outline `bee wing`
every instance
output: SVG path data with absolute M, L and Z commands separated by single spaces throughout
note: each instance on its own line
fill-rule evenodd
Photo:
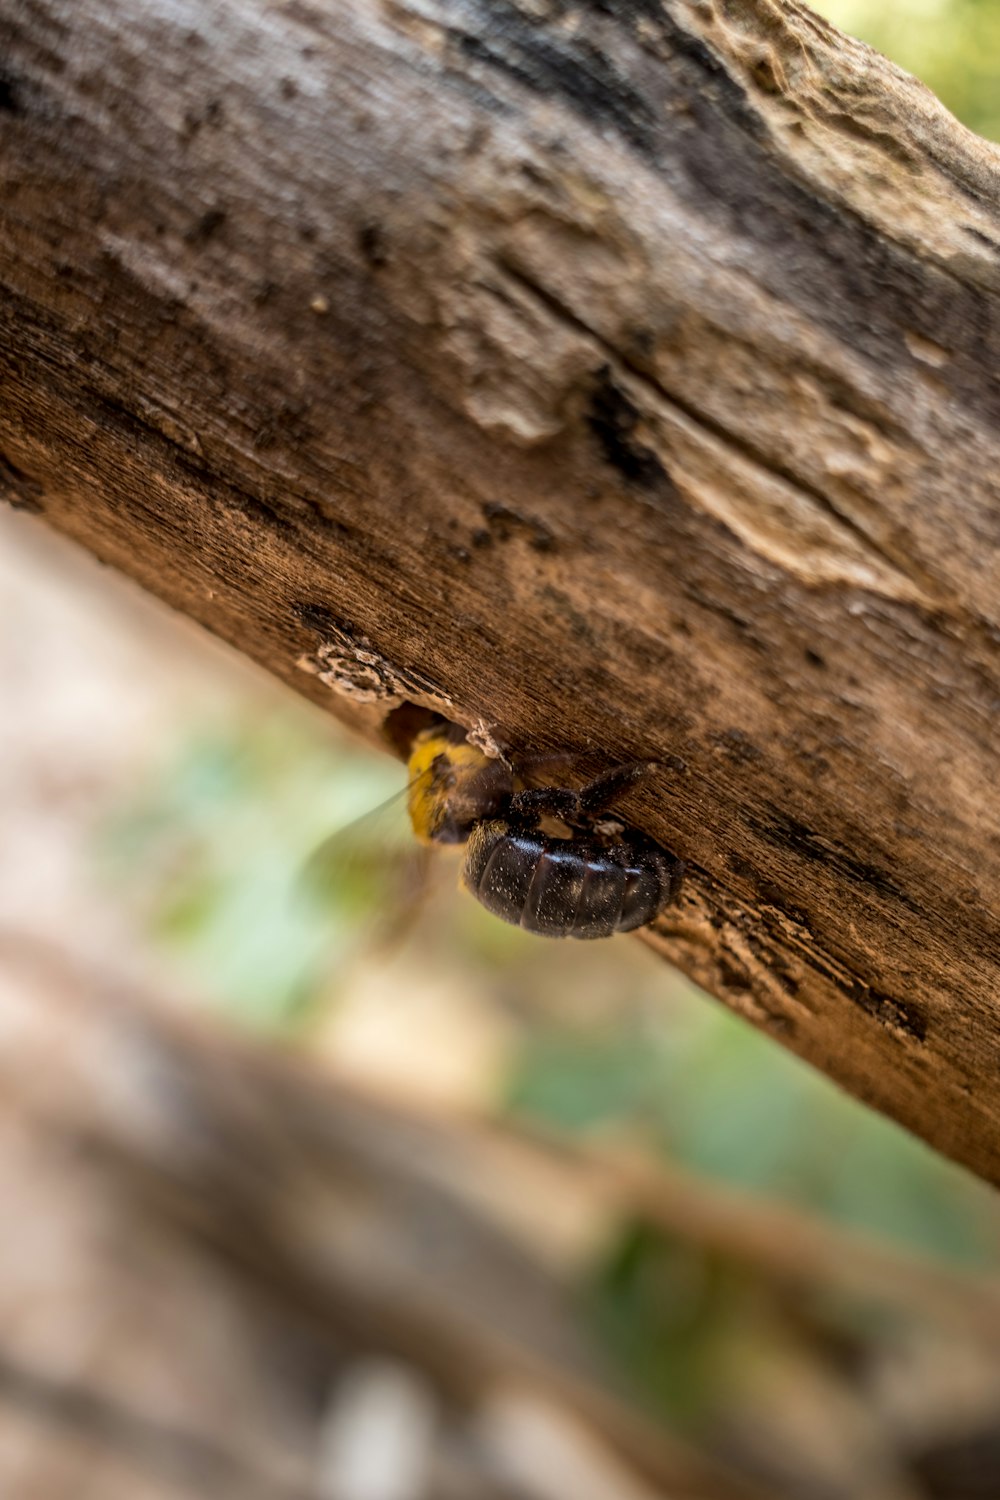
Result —
M 573 774 L 581 759 L 577 751 L 553 751 L 526 754 L 520 753 L 509 758 L 516 780 L 522 787 L 530 789 L 566 784 L 567 780 L 587 779 Z
M 404 863 L 413 863 L 421 848 L 414 838 L 407 813 L 407 801 L 414 787 L 430 773 L 426 772 L 412 778 L 397 792 L 380 804 L 336 829 L 318 845 L 303 865 L 298 882 L 299 892 L 311 900 L 349 906 L 360 910 L 375 903 L 392 883 L 392 871 Z
M 432 772 L 428 769 L 410 778 L 400 791 L 365 814 L 334 831 L 307 859 L 298 881 L 300 895 L 330 923 L 330 956 L 334 967 L 342 966 L 344 954 L 385 956 L 402 942 L 415 924 L 434 887 L 437 870 L 435 851 L 415 838 L 407 811 L 407 800 L 422 782 L 431 780 Z

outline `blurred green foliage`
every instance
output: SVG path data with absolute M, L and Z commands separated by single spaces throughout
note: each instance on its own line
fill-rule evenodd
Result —
M 1000 141 L 1000 3 L 996 0 L 811 0 L 812 7 L 845 31 L 869 43 L 927 84 L 959 119 L 981 135 Z
M 629 1380 L 635 1398 L 671 1423 L 703 1438 L 725 1426 L 727 1413 L 760 1407 L 762 1389 L 779 1392 L 800 1376 L 810 1385 L 820 1372 L 819 1403 L 824 1370 L 859 1371 L 895 1343 L 906 1347 L 907 1315 L 858 1295 L 834 1294 L 816 1284 L 783 1282 L 739 1259 L 635 1222 L 618 1235 L 588 1290 L 587 1316 Z
M 637 1395 L 676 1424 L 695 1429 L 712 1415 L 731 1360 L 730 1345 L 738 1329 L 741 1344 L 749 1321 L 759 1330 L 760 1318 L 754 1279 L 725 1258 L 666 1237 L 644 1224 L 628 1225 L 612 1247 L 591 1288 L 589 1313 L 606 1345 L 628 1373 Z
M 872 1113 L 730 1013 L 683 996 L 659 1020 L 624 1032 L 552 1030 L 529 1037 L 511 1085 L 510 1108 L 572 1132 L 627 1130 L 692 1171 L 755 1192 L 772 1194 L 844 1225 L 882 1235 L 942 1259 L 969 1265 L 996 1265 L 1000 1259 L 1000 1218 L 992 1192 L 882 1117 Z
M 365 828 L 361 826 L 345 855 L 337 881 L 328 869 L 325 900 L 308 899 L 303 876 L 311 854 L 334 829 L 350 824 L 400 790 L 404 773 L 390 761 L 324 736 L 311 718 L 291 712 L 265 720 L 205 727 L 183 739 L 152 773 L 147 788 L 110 819 L 100 835 L 99 865 L 109 879 L 127 888 L 133 907 L 154 939 L 176 956 L 180 972 L 250 1024 L 279 1027 L 306 1013 L 327 976 L 344 966 L 362 938 L 367 917 L 383 894 L 384 866 L 364 872 Z

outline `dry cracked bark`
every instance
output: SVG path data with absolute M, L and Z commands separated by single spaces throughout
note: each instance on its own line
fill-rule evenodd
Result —
M 685 892 L 652 941 L 716 995 L 868 1101 L 993 1181 L 1000 1181 L 1000 807 L 995 796 L 1000 695 L 1000 151 L 964 131 L 923 87 L 791 0 L 218 0 L 0 0 L 0 468 L 8 500 L 28 507 L 354 725 L 399 741 L 416 704 L 515 748 L 581 747 L 588 770 L 637 755 L 663 763 L 628 814 L 690 863 Z

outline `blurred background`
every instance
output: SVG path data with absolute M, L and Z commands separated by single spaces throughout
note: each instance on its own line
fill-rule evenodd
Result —
M 751 1496 L 927 1500 L 1000 1495 L 1000 1199 L 844 1095 L 670 972 L 636 941 L 549 944 L 496 922 L 457 889 L 457 865 L 444 854 L 417 873 L 400 801 L 404 770 L 22 514 L 1 510 L 0 537 L 0 1492 L 4 1500 L 228 1496 L 266 1500 L 541 1500 Z M 825 0 L 818 9 L 922 77 L 970 127 L 1000 139 L 1000 9 L 995 0 Z M 343 827 L 319 887 L 304 888 L 301 870 L 318 843 Z

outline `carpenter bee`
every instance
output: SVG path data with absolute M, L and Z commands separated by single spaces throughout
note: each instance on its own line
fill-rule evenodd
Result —
M 487 910 L 511 924 L 550 937 L 601 938 L 647 925 L 678 893 L 684 870 L 682 861 L 637 830 L 603 816 L 651 766 L 635 761 L 609 770 L 575 791 L 559 786 L 525 786 L 525 777 L 505 759 L 486 757 L 457 725 L 443 724 L 423 730 L 413 739 L 409 759 L 408 806 L 413 832 L 422 844 L 464 844 L 463 884 Z M 566 830 L 564 834 L 552 831 L 553 824 Z

